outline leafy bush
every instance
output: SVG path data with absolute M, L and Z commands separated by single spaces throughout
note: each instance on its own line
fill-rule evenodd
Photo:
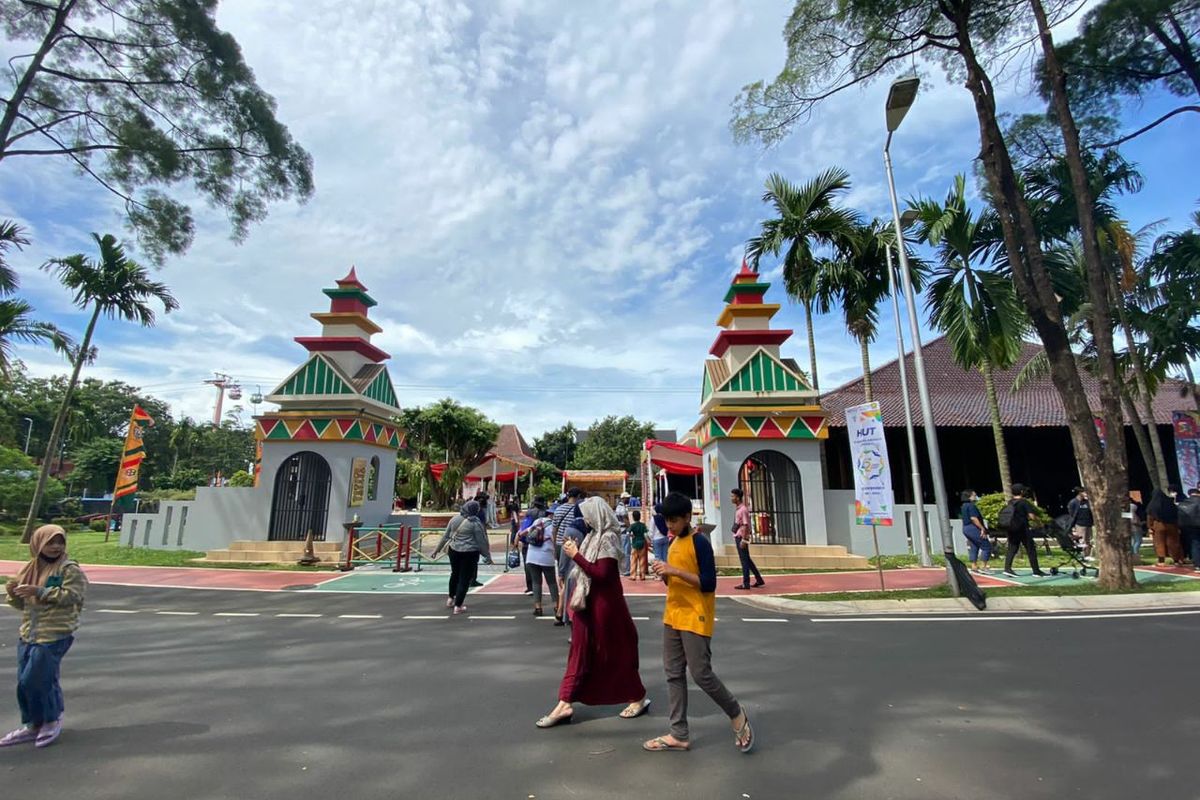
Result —
M 0 446 L 0 515 L 15 518 L 28 512 L 38 478 L 38 469 L 32 460 L 18 449 Z M 47 483 L 41 512 L 53 505 L 64 496 L 63 486 L 58 480 L 51 478 Z
M 229 478 L 227 486 L 232 487 L 239 487 L 244 488 L 249 487 L 253 487 L 254 483 L 254 478 L 247 470 L 240 470 L 233 473 Z
M 548 505 L 560 496 L 561 492 L 561 480 L 543 479 L 534 485 L 534 496 L 544 498 Z
M 979 497 L 976 503 L 988 527 L 992 529 L 996 526 L 999 514 L 1008 501 L 1003 493 L 994 493 Z M 1039 526 L 1049 525 L 1052 519 L 1048 512 L 1036 504 L 1030 501 L 1035 506 Z
M 208 485 L 208 478 L 204 471 L 197 469 L 181 468 L 169 475 L 163 475 L 156 477 L 154 482 L 156 490 L 193 490 L 197 487 Z
M 60 516 L 51 518 L 50 523 L 53 524 L 58 525 L 69 531 L 76 526 L 75 518 L 68 516 Z
M 79 498 L 71 497 L 69 498 L 64 498 L 57 506 L 58 513 L 62 516 L 74 519 L 84 514 L 83 505 Z
M 103 519 L 94 519 L 89 524 L 90 530 L 97 532 L 105 532 L 107 524 L 107 520 L 102 518 Z

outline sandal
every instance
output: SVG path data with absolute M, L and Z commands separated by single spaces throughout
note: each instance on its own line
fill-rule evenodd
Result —
M 544 729 L 551 728 L 561 724 L 571 724 L 573 717 L 573 711 L 572 713 L 560 715 L 556 717 L 552 715 L 546 715 L 539 719 L 535 723 L 536 727 Z
M 643 715 L 646 713 L 651 704 L 651 700 L 647 697 L 640 701 L 637 708 L 631 712 L 630 708 L 623 709 L 618 715 L 623 719 L 634 719 Z
M 690 750 L 690 744 L 686 743 L 670 743 L 664 737 L 660 736 L 647 741 L 643 743 L 643 749 L 649 752 L 682 751 L 686 751 Z
M 749 753 L 752 749 L 754 745 L 754 734 L 748 714 L 743 708 L 742 713 L 744 720 L 743 725 L 735 731 L 735 745 L 740 752 L 745 753 Z

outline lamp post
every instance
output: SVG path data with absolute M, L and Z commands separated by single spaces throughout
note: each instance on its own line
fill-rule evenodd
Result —
M 922 493 L 922 485 L 911 405 L 909 395 L 899 299 L 890 246 L 885 246 L 890 290 L 892 298 L 898 357 L 898 365 L 911 471 L 917 529 L 917 551 L 921 566 L 928 567 L 932 565 L 928 540 L 928 529 Z M 916 218 L 916 212 L 910 209 L 904 212 L 901 218 L 902 228 L 908 228 Z M 897 244 L 898 249 L 903 247 L 903 241 Z
M 33 418 L 26 417 L 22 419 L 27 423 L 28 423 L 27 428 L 26 442 L 24 448 L 24 454 L 28 455 L 29 451 L 31 435 L 34 422 Z
M 904 76 L 895 80 L 890 88 L 885 109 L 887 136 L 883 154 L 888 183 L 900 268 L 900 277 L 904 292 L 913 347 L 913 359 L 928 455 L 943 549 L 947 556 L 947 569 L 948 583 L 954 596 L 959 596 L 959 587 L 951 563 L 953 552 L 953 533 L 950 525 L 949 508 L 925 371 L 916 305 L 906 251 L 903 245 L 903 231 L 889 150 L 892 137 L 915 100 L 920 81 L 917 76 Z

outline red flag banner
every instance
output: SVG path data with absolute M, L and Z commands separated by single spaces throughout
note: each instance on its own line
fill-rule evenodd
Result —
M 114 505 L 120 503 L 123 498 L 137 494 L 140 466 L 145 457 L 143 438 L 145 430 L 154 424 L 153 418 L 136 404 L 133 409 L 120 463 L 114 494 Z

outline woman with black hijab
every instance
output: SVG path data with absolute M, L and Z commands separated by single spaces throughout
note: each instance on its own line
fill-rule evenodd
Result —
M 1178 512 L 1175 499 L 1179 492 L 1179 487 L 1173 485 L 1168 487 L 1167 492 L 1155 489 L 1146 510 L 1149 529 L 1153 539 L 1158 564 L 1163 565 L 1168 555 L 1176 566 L 1181 565 L 1184 559 L 1178 523 Z

